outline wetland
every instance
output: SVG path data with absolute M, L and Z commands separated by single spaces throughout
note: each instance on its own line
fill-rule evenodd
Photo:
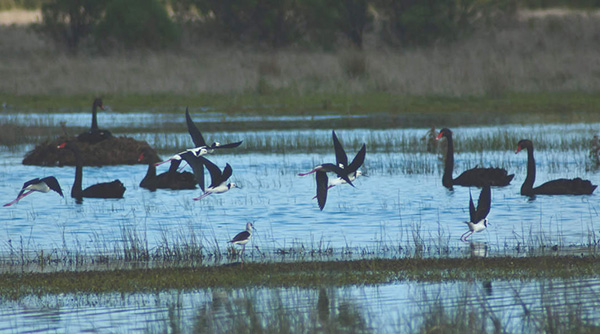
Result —
M 84 167 L 83 185 L 120 178 L 127 189 L 123 199 L 86 199 L 79 205 L 69 195 L 74 175 L 74 167 L 22 166 L 22 157 L 38 143 L 54 137 L 45 133 L 79 132 L 89 121 L 89 111 L 66 109 L 62 112 L 5 112 L 1 119 L 6 128 L 34 125 L 41 131 L 2 146 L 0 190 L 6 203 L 14 199 L 23 182 L 33 177 L 56 176 L 66 195 L 34 193 L 4 211 L 0 252 L 0 307 L 7 311 L 0 321 L 7 332 L 40 331 L 162 332 L 167 331 L 220 332 L 319 332 L 417 332 L 441 326 L 463 332 L 573 330 L 592 331 L 599 322 L 593 310 L 597 305 L 599 267 L 596 262 L 598 237 L 597 195 L 524 197 L 518 193 L 526 171 L 526 155 L 515 154 L 517 140 L 527 137 L 536 143 L 537 181 L 576 176 L 598 182 L 598 162 L 589 157 L 591 141 L 600 126 L 592 114 L 573 111 L 568 121 L 557 122 L 552 114 L 536 123 L 524 124 L 494 113 L 461 126 L 453 126 L 455 149 L 455 174 L 478 165 L 504 167 L 516 176 L 508 187 L 493 188 L 489 228 L 464 242 L 458 239 L 467 227 L 469 193 L 477 198 L 478 188 L 457 187 L 451 192 L 442 186 L 443 141 L 428 151 L 426 135 L 431 126 L 445 127 L 436 116 L 402 126 L 388 123 L 384 114 L 339 114 L 317 111 L 307 115 L 276 115 L 252 112 L 236 113 L 191 107 L 192 116 L 208 142 L 245 141 L 238 149 L 217 152 L 208 158 L 220 167 L 231 163 L 234 180 L 241 188 L 193 202 L 201 190 L 158 190 L 154 193 L 137 186 L 146 173 L 147 165 Z M 164 157 L 192 145 L 181 111 L 132 111 L 99 113 L 99 124 L 111 124 L 112 133 L 146 141 Z M 335 158 L 330 137 L 333 128 L 351 158 L 365 142 L 368 153 L 354 188 L 344 184 L 331 189 L 323 212 L 316 205 L 314 177 L 296 175 Z M 226 243 L 250 221 L 256 228 L 241 265 L 239 249 Z

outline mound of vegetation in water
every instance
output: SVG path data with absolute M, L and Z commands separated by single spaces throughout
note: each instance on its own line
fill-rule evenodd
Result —
M 84 166 L 97 166 L 110 165 L 133 164 L 139 164 L 138 159 L 142 150 L 146 149 L 153 153 L 154 157 L 150 159 L 154 162 L 160 161 L 158 155 L 153 148 L 152 149 L 146 141 L 139 141 L 132 138 L 123 136 L 119 137 L 112 137 L 95 144 L 79 141 L 74 137 L 61 136 L 56 139 L 38 144 L 34 149 L 26 154 L 22 163 L 26 165 L 51 166 L 75 166 L 75 156 L 70 152 L 63 150 L 59 150 L 57 146 L 67 141 L 75 141 L 81 152 Z

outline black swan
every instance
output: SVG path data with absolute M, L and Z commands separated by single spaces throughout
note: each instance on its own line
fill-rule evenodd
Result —
M 59 150 L 64 148 L 72 151 L 76 159 L 76 170 L 74 183 L 71 192 L 71 196 L 81 202 L 81 198 L 122 198 L 126 189 L 120 180 L 115 180 L 111 182 L 99 183 L 86 188 L 87 189 L 82 190 L 82 176 L 83 162 L 78 148 L 73 142 L 66 142 L 58 146 Z
M 97 119 L 97 107 L 104 111 L 104 106 L 102 101 L 100 98 L 96 98 L 93 103 L 92 108 L 92 122 L 91 127 L 89 130 L 78 135 L 77 139 L 81 142 L 86 142 L 92 144 L 94 144 L 109 138 L 112 137 L 111 132 L 107 130 L 98 128 Z
M 442 179 L 442 185 L 449 189 L 452 189 L 453 185 L 462 186 L 468 186 L 483 187 L 484 185 L 499 186 L 505 186 L 509 184 L 514 177 L 514 173 L 509 175 L 505 169 L 501 168 L 487 168 L 475 167 L 464 172 L 456 178 L 453 179 L 452 175 L 454 166 L 454 151 L 453 146 L 452 131 L 446 128 L 442 128 L 436 139 L 438 140 L 445 136 L 447 143 L 447 150 L 444 173 Z
M 489 213 L 491 205 L 491 189 L 489 185 L 484 185 L 481 191 L 478 202 L 477 208 L 476 210 L 470 193 L 469 209 L 470 215 L 470 220 L 465 222 L 468 226 L 469 230 L 462 235 L 460 239 L 464 241 L 475 232 L 481 232 L 487 227 L 489 223 L 487 217 Z
M 529 140 L 522 140 L 518 142 L 517 153 L 526 148 L 528 154 L 527 171 L 527 176 L 521 188 L 521 194 L 526 196 L 541 195 L 588 195 L 593 193 L 597 186 L 592 184 L 589 180 L 584 180 L 580 178 L 570 179 L 558 179 L 547 182 L 539 186 L 534 188 L 533 185 L 535 181 L 536 171 L 533 143 Z
M 148 169 L 146 174 L 138 186 L 154 191 L 157 189 L 170 189 L 174 190 L 191 189 L 196 189 L 196 181 L 194 175 L 189 172 L 178 172 L 177 170 L 182 160 L 173 160 L 168 171 L 160 174 L 156 176 L 156 167 L 152 158 L 153 154 L 153 151 L 149 149 L 144 149 L 141 153 L 138 161 L 144 162 L 148 162 Z
M 36 191 L 46 193 L 52 190 L 58 193 L 62 197 L 64 197 L 62 191 L 61 187 L 57 179 L 53 176 L 49 176 L 41 179 L 37 178 L 28 181 L 24 183 L 16 199 L 4 205 L 6 207 L 18 202 L 20 200 L 26 196 Z
M 209 186 L 200 197 L 193 199 L 196 200 L 200 200 L 214 193 L 224 193 L 231 189 L 236 187 L 236 183 L 227 183 L 227 181 L 232 174 L 232 169 L 228 162 L 222 172 L 218 166 L 202 156 L 195 156 L 192 152 L 188 152 L 181 155 L 182 158 L 192 167 L 197 183 L 203 182 L 203 169 L 205 165 L 211 176 L 211 183 Z M 202 179 L 200 179 L 200 170 L 202 170 Z

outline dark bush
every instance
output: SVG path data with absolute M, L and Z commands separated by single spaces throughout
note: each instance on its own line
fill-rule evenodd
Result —
M 223 40 L 230 42 L 243 42 L 257 44 L 262 44 L 275 47 L 285 46 L 297 41 L 300 36 L 300 30 L 301 16 L 298 10 L 297 2 L 293 0 L 183 0 L 194 5 L 203 16 L 205 22 L 204 29 L 208 26 Z
M 335 47 L 337 40 L 340 36 L 344 36 L 354 45 L 359 48 L 362 48 L 363 40 L 363 35 L 367 25 L 371 22 L 371 17 L 368 12 L 368 0 L 331 0 L 327 1 L 317 0 L 303 0 L 300 7 L 299 14 L 305 23 L 302 31 L 305 39 L 312 44 L 328 49 Z
M 340 3 L 339 9 L 340 13 L 339 20 L 337 23 L 338 28 L 353 44 L 359 48 L 362 48 L 363 42 L 363 35 L 367 26 L 371 21 L 371 17 L 368 12 L 368 0 L 340 0 L 339 5 Z
M 500 13 L 505 15 L 516 8 L 516 0 L 430 0 L 426 1 L 416 0 L 374 0 L 378 11 L 384 17 L 383 36 L 389 42 L 403 46 L 415 46 L 428 45 L 437 41 L 453 41 L 461 38 L 475 29 L 477 22 L 489 20 L 493 16 Z
M 95 32 L 96 40 L 105 47 L 107 43 L 114 44 L 109 46 L 137 47 L 157 49 L 164 48 L 178 41 L 180 37 L 180 28 L 169 17 L 165 7 L 159 0 L 111 0 L 108 5 L 104 16 L 100 22 Z
M 66 46 L 69 51 L 76 52 L 81 42 L 86 38 L 91 35 L 99 19 L 102 15 L 107 2 L 106 0 L 51 0 L 42 4 L 42 23 L 38 26 L 38 30 L 47 35 L 59 44 Z

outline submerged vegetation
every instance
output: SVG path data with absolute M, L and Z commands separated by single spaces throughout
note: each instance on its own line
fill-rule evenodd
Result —
M 7 298 L 18 298 L 31 294 L 51 294 L 80 292 L 93 293 L 119 292 L 126 293 L 175 289 L 184 290 L 220 287 L 224 288 L 259 287 L 290 287 L 294 286 L 307 287 L 356 285 L 385 283 L 408 280 L 408 281 L 435 282 L 465 280 L 489 280 L 558 278 L 595 277 L 600 274 L 600 265 L 594 256 L 550 256 L 540 257 L 532 256 L 523 258 L 509 257 L 475 258 L 443 258 L 379 259 L 344 261 L 327 261 L 282 263 L 249 263 L 221 266 L 204 266 L 177 268 L 145 268 L 122 270 L 80 271 L 67 271 L 43 273 L 8 273 L 0 274 L 0 294 Z

